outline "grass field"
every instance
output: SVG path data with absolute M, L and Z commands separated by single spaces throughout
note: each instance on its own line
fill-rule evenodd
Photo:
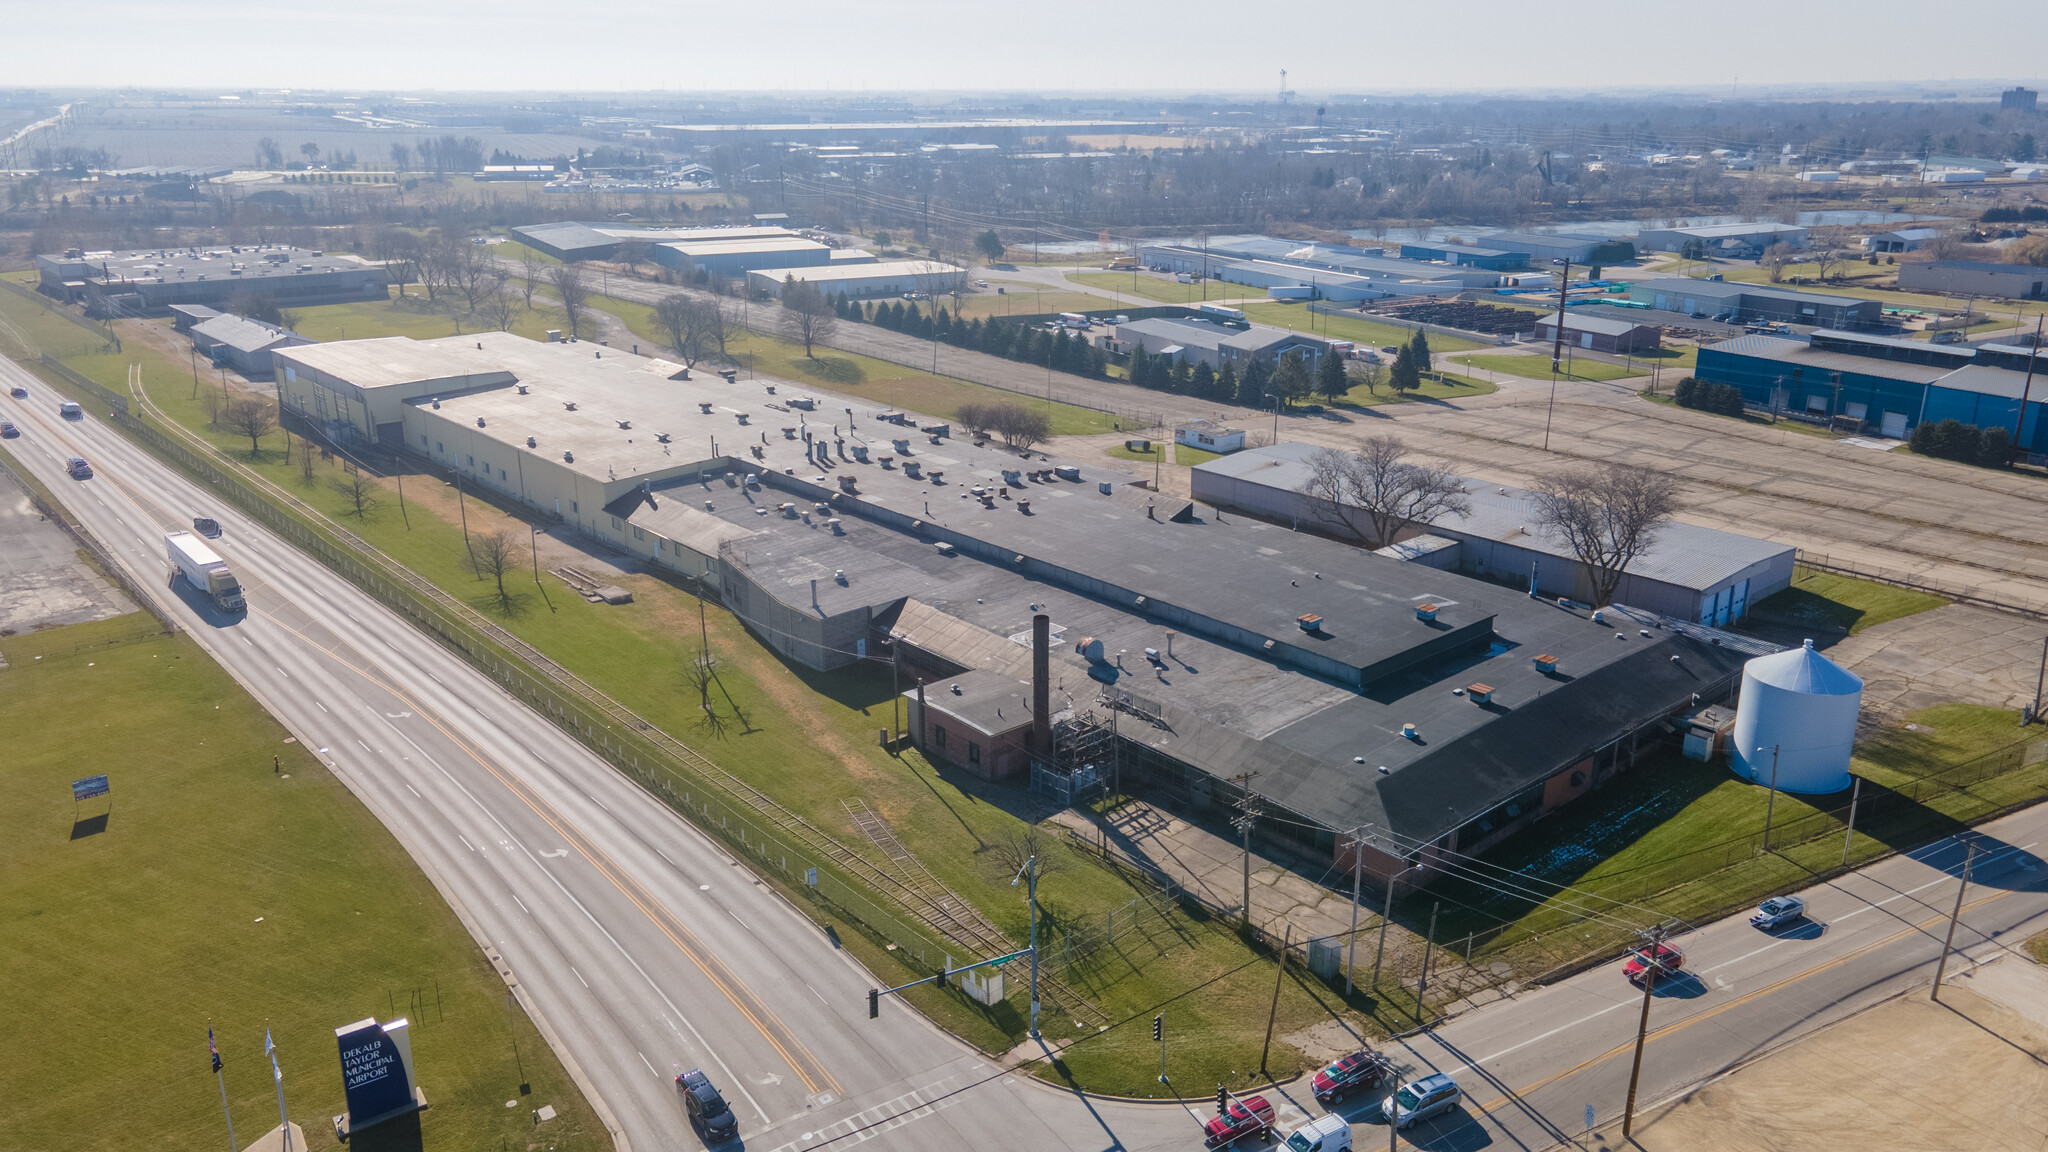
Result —
M 990 849 L 1021 829 L 1034 804 L 1024 790 L 929 765 L 915 751 L 894 758 L 875 745 L 875 730 L 887 724 L 894 702 L 885 672 L 816 672 L 781 660 L 732 617 L 713 606 L 707 618 L 726 724 L 711 729 L 683 689 L 683 668 L 695 651 L 677 638 L 695 635 L 697 606 L 687 589 L 653 576 L 625 575 L 617 579 L 636 594 L 630 606 L 593 606 L 557 583 L 519 586 L 507 607 L 466 571 L 454 491 L 441 479 L 413 471 L 405 477 L 406 515 L 400 516 L 395 485 L 386 480 L 382 505 L 365 520 L 345 519 L 348 528 L 422 575 L 493 615 L 509 630 L 831 832 L 857 841 L 842 801 L 864 797 L 933 871 L 1018 940 L 1027 932 L 1027 911 Z M 1102 1013 L 1085 1031 L 1206 985 L 1202 1003 L 1188 1007 L 1186 1027 L 1202 1026 L 1213 1038 L 1179 1057 L 1196 1081 L 1246 1083 L 1263 1031 L 1244 1005 L 1271 992 L 1272 971 L 1228 929 L 1181 914 L 1159 926 L 1156 947 L 1123 947 L 1075 976 Z M 131 339 L 150 396 L 175 419 L 339 521 L 345 502 L 326 486 L 339 466 L 318 460 L 313 484 L 301 483 L 297 462 L 286 464 L 278 435 L 251 461 L 246 441 L 206 430 L 203 402 L 193 400 L 178 366 Z M 1138 894 L 1124 879 L 1053 844 L 1046 856 L 1068 867 L 1042 884 L 1041 895 L 1052 915 L 1092 924 Z M 1004 1050 L 1022 1038 L 1022 1021 L 1009 1009 L 985 1010 L 951 993 L 922 991 L 912 1001 L 987 1050 Z M 1105 1090 L 1138 1092 L 1158 1087 L 1118 1055 L 1116 1032 L 1076 1050 L 1066 1070 Z M 1283 1028 L 1311 1023 L 1328 1013 L 1312 988 L 1291 983 L 1280 1004 Z M 501 529 L 527 536 L 526 522 L 471 495 L 465 512 L 471 533 Z M 118 387 L 127 369 L 117 358 L 100 358 L 79 368 Z M 851 946 L 880 973 L 902 967 L 887 952 L 860 942 Z M 1083 1035 L 1071 1020 L 1046 1020 L 1049 1036 Z M 1273 1067 L 1292 1067 L 1297 1055 L 1278 1051 Z M 1373 1002 L 1361 994 L 1352 1009 L 1369 1011 Z
M 1924 612 L 1950 603 L 1949 599 L 1933 594 L 1801 567 L 1796 570 L 1792 585 L 1755 604 L 1751 611 L 1770 621 L 1810 626 L 1830 633 L 1855 634 L 1878 624 Z
M 1476 354 L 1452 357 L 1455 363 L 1486 371 L 1537 379 L 1548 379 L 1550 374 L 1550 360 L 1547 354 L 1523 355 L 1493 355 Z M 1586 381 L 1607 381 L 1634 375 L 1647 375 L 1647 370 L 1640 367 L 1630 370 L 1623 365 L 1588 358 L 1573 360 L 1568 372 L 1559 378 Z
M 407 295 L 387 300 L 312 306 L 292 310 L 298 318 L 294 329 L 313 340 L 324 341 L 390 336 L 428 339 L 490 329 L 491 325 L 480 317 L 466 314 L 444 292 L 437 301 L 429 302 L 416 284 L 406 289 Z M 533 310 L 520 305 L 514 312 L 512 333 L 532 339 L 544 339 L 546 330 L 565 328 L 565 316 L 537 293 Z
M 1355 385 L 1336 406 L 1370 407 L 1430 400 L 1456 400 L 1495 393 L 1498 387 L 1492 382 L 1453 373 L 1432 373 L 1425 377 L 1419 388 L 1405 395 L 1398 393 L 1383 382 L 1376 392 L 1361 384 Z
M 1041 285 L 1023 282 L 990 280 L 992 288 L 961 297 L 957 314 L 970 318 L 1041 315 L 1098 310 L 1114 307 L 1112 302 L 1103 297 L 1085 293 L 1054 290 L 1043 291 Z M 993 289 L 998 286 L 1008 290 L 999 296 Z M 950 307 L 953 301 L 948 297 L 940 302 Z
M 1160 274 L 1141 271 L 1137 273 L 1104 271 L 1098 272 L 1068 273 L 1066 278 L 1073 282 L 1165 304 L 1198 306 L 1202 302 L 1251 297 L 1263 299 L 1264 291 L 1249 286 L 1208 280 L 1206 295 L 1203 280 L 1185 284 Z M 1095 297 L 1098 307 L 1107 302 L 1100 297 Z
M 415 1066 L 433 1107 L 421 1119 L 424 1149 L 469 1149 L 535 1137 L 530 1110 L 551 1103 L 559 1114 L 538 1133 L 552 1149 L 609 1149 L 605 1131 L 522 1011 L 507 1008 L 504 985 L 424 875 L 368 811 L 187 637 L 159 635 L 73 652 L 71 646 L 134 628 L 136 615 L 1 639 L 0 702 L 10 720 L 0 769 L 0 916 L 11 928 L 0 937 L 0 1013 L 20 1058 L 0 1061 L 0 1147 L 112 1149 L 133 1145 L 139 1132 L 177 1148 L 217 1147 L 226 1136 L 205 1046 L 206 1028 L 216 1029 L 238 1138 L 245 1144 L 273 1124 L 276 1100 L 261 1051 L 266 1026 L 277 1040 L 291 1112 L 314 1150 L 339 1148 L 327 1118 L 343 1108 L 333 1028 L 367 1016 L 412 1018 Z M 69 780 L 103 770 L 111 776 L 112 800 L 66 806 Z M 288 777 L 266 772 L 275 754 Z
M 1838 822 L 1832 834 L 1760 855 L 1751 841 L 1763 828 L 1770 791 L 1734 776 L 1723 762 L 1698 763 L 1669 751 L 1617 777 L 1601 790 L 1511 838 L 1485 856 L 1494 865 L 1538 880 L 1571 885 L 1578 895 L 1533 906 L 1466 885 L 1439 885 L 1447 907 L 1460 902 L 1445 930 L 1449 937 L 1508 924 L 1486 948 L 1528 957 L 1537 953 L 1561 962 L 1588 945 L 1621 942 L 1623 933 L 1583 921 L 1568 903 L 1601 905 L 1601 898 L 1626 902 L 1623 919 L 1669 916 L 1695 921 L 1810 882 L 1816 873 L 1841 867 L 1843 843 Z M 2015 712 L 1970 705 L 1942 705 L 1912 714 L 1913 729 L 1894 727 L 1858 745 L 1851 771 L 1865 778 L 1864 800 L 2011 744 L 2019 730 Z M 2048 792 L 2048 763 L 2036 763 L 1918 805 L 1902 805 L 1860 817 L 1851 856 L 1852 865 L 1935 839 L 2008 805 Z M 1772 815 L 1777 829 L 1811 827 L 1816 813 L 1846 805 L 1848 796 L 1804 797 L 1780 792 Z
M 2031 936 L 2025 941 L 2023 946 L 2026 953 L 2039 963 L 2048 964 L 2048 930 Z
M 815 357 L 806 358 L 799 344 L 761 333 L 743 331 L 728 343 L 729 356 L 736 363 L 761 374 L 810 383 L 879 405 L 953 418 L 963 402 L 1002 402 L 1044 404 L 1011 392 L 948 377 L 937 376 L 847 352 L 819 348 Z M 1117 420 L 1112 415 L 1057 402 L 1051 406 L 1054 436 L 1083 435 L 1114 430 Z M 594 297 L 593 305 L 618 316 L 636 334 L 658 346 L 661 340 L 648 306 L 610 297 Z M 766 305 L 754 314 L 758 324 L 772 322 L 774 305 Z M 941 367 L 948 349 L 941 349 Z
M 1333 339 L 1346 340 L 1371 348 L 1402 344 L 1412 339 L 1413 328 L 1348 315 L 1335 316 L 1312 313 L 1300 304 L 1269 302 L 1241 305 L 1248 319 L 1256 322 L 1299 331 L 1310 331 Z M 1472 341 L 1438 333 L 1430 333 L 1428 338 L 1432 352 L 1457 352 L 1483 347 Z

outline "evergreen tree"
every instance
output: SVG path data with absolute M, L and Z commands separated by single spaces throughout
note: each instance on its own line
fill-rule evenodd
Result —
M 1194 366 L 1188 388 L 1189 395 L 1204 399 L 1217 399 L 1217 375 L 1214 369 L 1205 361 Z
M 1237 402 L 1250 407 L 1264 407 L 1269 403 L 1265 396 L 1272 391 L 1272 372 L 1261 359 L 1253 359 L 1248 364 L 1237 390 Z
M 1431 371 L 1431 350 L 1424 330 L 1418 327 L 1410 342 L 1412 366 L 1419 378 Z
M 1324 354 L 1319 361 L 1316 374 L 1316 391 L 1333 404 L 1342 400 L 1349 391 L 1351 383 L 1342 357 L 1332 350 Z
M 1170 370 L 1167 385 L 1167 391 L 1184 395 L 1188 393 L 1192 378 L 1192 365 L 1184 358 L 1176 361 Z
M 1288 406 L 1312 396 L 1315 381 L 1306 366 L 1303 354 L 1299 349 L 1287 352 L 1282 358 L 1274 377 L 1275 391 Z
M 1216 374 L 1214 391 L 1216 400 L 1227 403 L 1238 401 L 1239 382 L 1233 365 L 1226 362 L 1220 372 Z

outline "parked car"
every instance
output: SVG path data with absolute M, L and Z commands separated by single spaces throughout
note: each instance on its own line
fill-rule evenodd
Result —
M 1351 1125 L 1342 1115 L 1327 1114 L 1312 1120 L 1287 1136 L 1284 1142 L 1288 1152 L 1348 1152 L 1352 1147 Z
M 1350 1093 L 1367 1090 L 1378 1084 L 1391 1070 L 1391 1063 L 1386 1056 L 1370 1049 L 1361 1049 L 1334 1062 L 1315 1074 L 1312 1081 L 1313 1094 L 1320 1103 L 1333 1104 L 1340 1102 Z
M 679 1092 L 683 1098 L 689 1120 L 708 1142 L 736 1137 L 738 1125 L 736 1116 L 716 1088 L 700 1070 L 692 1069 L 676 1076 L 675 1081 Z
M 1456 1107 L 1462 1098 L 1461 1090 L 1453 1077 L 1444 1073 L 1436 1073 L 1400 1087 L 1382 1103 L 1382 1113 L 1390 1124 L 1397 1129 L 1404 1129 L 1415 1123 L 1445 1113 Z
M 1638 949 L 1632 953 L 1624 966 L 1624 973 L 1631 983 L 1641 986 L 1645 980 L 1656 978 L 1647 975 L 1654 969 L 1659 977 L 1676 975 L 1683 969 L 1684 957 L 1682 950 L 1667 942 Z
M 13 438 L 19 436 L 19 431 L 16 425 L 9 421 L 0 420 L 0 438 Z
M 1767 930 L 1802 919 L 1805 913 L 1805 905 L 1802 898 L 1795 896 L 1781 896 L 1767 899 L 1760 904 L 1756 914 L 1750 918 L 1750 924 L 1757 928 Z
M 1398 355 L 1400 349 L 1398 346 L 1390 345 L 1380 347 L 1380 352 L 1389 355 Z
M 93 470 L 89 463 L 82 457 L 73 456 L 67 459 L 67 470 L 74 479 L 84 479 L 91 478 L 94 474 Z
M 1262 1136 L 1270 1130 L 1275 1120 L 1275 1111 L 1264 1096 L 1257 1095 L 1232 1101 L 1224 1113 L 1206 1123 L 1204 1148 L 1215 1149 L 1230 1146 L 1243 1137 L 1253 1135 Z

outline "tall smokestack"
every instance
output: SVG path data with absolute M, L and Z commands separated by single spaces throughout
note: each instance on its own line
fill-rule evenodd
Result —
M 1032 739 L 1033 751 L 1042 756 L 1050 755 L 1052 742 L 1049 697 L 1050 620 L 1047 614 L 1040 613 L 1033 616 L 1033 732 Z

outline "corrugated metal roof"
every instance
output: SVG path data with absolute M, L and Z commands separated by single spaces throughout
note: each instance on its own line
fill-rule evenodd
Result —
M 1923 384 L 1931 384 L 1957 369 L 1947 367 L 1922 365 L 1846 353 L 1817 350 L 1803 342 L 1764 336 L 1745 336 L 1714 344 L 1702 350 L 1768 359 L 1822 372 L 1835 371 Z
M 287 340 L 304 339 L 291 331 L 236 315 L 220 314 L 194 325 L 191 330 L 195 337 L 244 352 L 256 352 Z
M 1652 327 L 1626 321 L 1570 312 L 1565 315 L 1564 326 L 1567 331 L 1577 331 L 1616 336 L 1627 335 L 1640 327 Z M 1540 318 L 1538 324 L 1556 326 L 1558 314 L 1553 312 Z

